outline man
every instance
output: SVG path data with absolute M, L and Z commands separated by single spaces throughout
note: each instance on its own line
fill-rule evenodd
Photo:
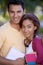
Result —
M 6 59 L 6 57 L 12 47 L 14 47 L 20 51 L 24 53 L 25 52 L 25 48 L 23 44 L 23 40 L 24 38 L 21 31 L 19 26 L 19 22 L 21 18 L 24 13 L 24 2 L 21 0 L 7 0 L 9 1 L 8 4 L 8 12 L 10 17 L 10 21 L 5 24 L 1 27 L 0 28 L 0 65 L 24 65 L 24 58 L 19 58 L 15 60 L 10 60 Z

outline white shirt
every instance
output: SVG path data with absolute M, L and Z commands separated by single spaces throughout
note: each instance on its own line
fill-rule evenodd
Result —
M 29 47 L 26 47 L 26 54 L 31 53 L 33 53 L 34 52 L 32 48 L 32 41 L 29 45 Z
M 20 51 L 17 49 L 13 47 L 12 47 L 9 52 L 7 56 L 6 57 L 7 59 L 16 60 L 16 59 L 24 57 L 25 54 Z

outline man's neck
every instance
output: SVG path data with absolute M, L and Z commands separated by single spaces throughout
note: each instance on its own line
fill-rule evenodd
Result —
M 19 24 L 17 24 L 10 22 L 10 24 L 11 26 L 19 31 L 20 31 L 20 27 Z

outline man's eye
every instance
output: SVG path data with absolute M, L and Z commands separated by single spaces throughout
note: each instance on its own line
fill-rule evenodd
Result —
M 15 13 L 12 11 L 10 11 L 10 13 Z
M 21 11 L 18 11 L 19 14 Z

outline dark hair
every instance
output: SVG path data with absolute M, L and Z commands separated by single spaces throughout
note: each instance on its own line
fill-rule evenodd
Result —
M 24 1 L 22 0 L 8 0 L 8 12 L 9 10 L 9 6 L 13 4 L 14 5 L 21 5 L 24 11 L 25 6 L 24 8 Z
M 26 13 L 28 14 L 24 14 L 21 19 L 19 24 L 22 29 L 22 24 L 24 20 L 28 19 L 33 21 L 34 26 L 37 26 L 37 28 L 34 32 L 35 36 L 40 27 L 39 19 L 36 17 L 38 16 L 36 16 L 32 13 Z

